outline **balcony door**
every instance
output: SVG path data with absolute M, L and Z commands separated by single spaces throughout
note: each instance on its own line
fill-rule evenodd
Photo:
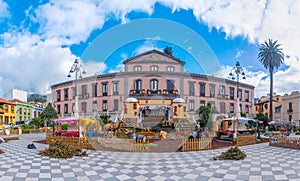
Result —
M 175 82 L 174 80 L 167 80 L 167 90 L 169 91 L 174 90 L 174 86 Z
M 142 82 L 139 78 L 138 80 L 135 80 L 134 85 L 134 90 L 141 90 L 142 88 Z

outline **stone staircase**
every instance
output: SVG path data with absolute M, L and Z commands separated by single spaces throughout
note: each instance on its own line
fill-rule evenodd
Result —
M 169 132 L 173 131 L 178 132 L 184 132 L 191 133 L 194 129 L 196 125 L 196 123 L 191 119 L 186 119 L 174 120 L 173 123 L 174 123 L 173 126 L 162 126 L 161 121 L 163 118 L 163 116 L 157 116 L 159 115 L 154 116 L 150 116 L 145 118 L 141 123 L 137 123 L 137 119 L 125 120 L 125 126 L 122 127 L 124 127 L 141 128 L 139 129 L 148 128 L 152 128 L 152 130 L 161 130 Z
M 194 131 L 196 124 L 196 123 L 188 119 L 181 119 L 183 120 L 178 120 L 177 124 L 176 122 L 175 125 L 175 131 L 178 132 L 186 132 L 190 133 Z

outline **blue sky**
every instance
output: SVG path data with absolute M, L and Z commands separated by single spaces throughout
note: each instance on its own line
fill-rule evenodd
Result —
M 154 48 L 160 50 L 167 46 L 172 46 L 175 57 L 179 58 L 186 62 L 185 70 L 189 72 L 208 74 L 226 78 L 237 60 L 246 70 L 247 77 L 246 82 L 255 86 L 255 96 L 257 97 L 268 94 L 269 89 L 269 75 L 257 59 L 259 45 L 269 38 L 276 39 L 282 44 L 283 52 L 288 56 L 281 67 L 274 75 L 274 91 L 279 94 L 289 93 L 300 89 L 298 84 L 300 77 L 297 45 L 300 39 L 299 27 L 298 22 L 300 3 L 292 0 L 283 2 L 270 0 L 244 1 L 217 0 L 203 1 L 163 0 L 128 1 L 106 0 L 68 0 L 64 1 L 56 0 L 24 1 L 20 4 L 16 1 L 0 0 L 0 60 L 1 64 L 0 75 L 0 98 L 14 87 L 31 92 L 43 94 L 49 91 L 51 85 L 64 81 L 69 80 L 66 76 L 75 58 L 80 58 L 89 75 L 120 71 L 122 67 L 122 61 L 126 59 Z

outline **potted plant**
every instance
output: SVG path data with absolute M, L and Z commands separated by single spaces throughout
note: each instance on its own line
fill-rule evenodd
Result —
M 68 123 L 64 123 L 61 125 L 61 129 L 64 130 L 68 130 L 69 124 Z

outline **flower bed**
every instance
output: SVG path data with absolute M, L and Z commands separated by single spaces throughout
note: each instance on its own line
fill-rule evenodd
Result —
M 137 132 L 137 134 L 141 135 L 150 136 L 154 136 L 157 134 L 154 132 Z
M 71 131 L 63 130 L 59 130 L 55 132 L 56 137 L 57 136 L 61 136 L 74 137 L 79 137 L 79 132 L 77 131 Z
M 217 132 L 221 135 L 227 135 L 228 133 L 232 133 L 232 134 L 236 131 L 232 130 L 220 130 Z

